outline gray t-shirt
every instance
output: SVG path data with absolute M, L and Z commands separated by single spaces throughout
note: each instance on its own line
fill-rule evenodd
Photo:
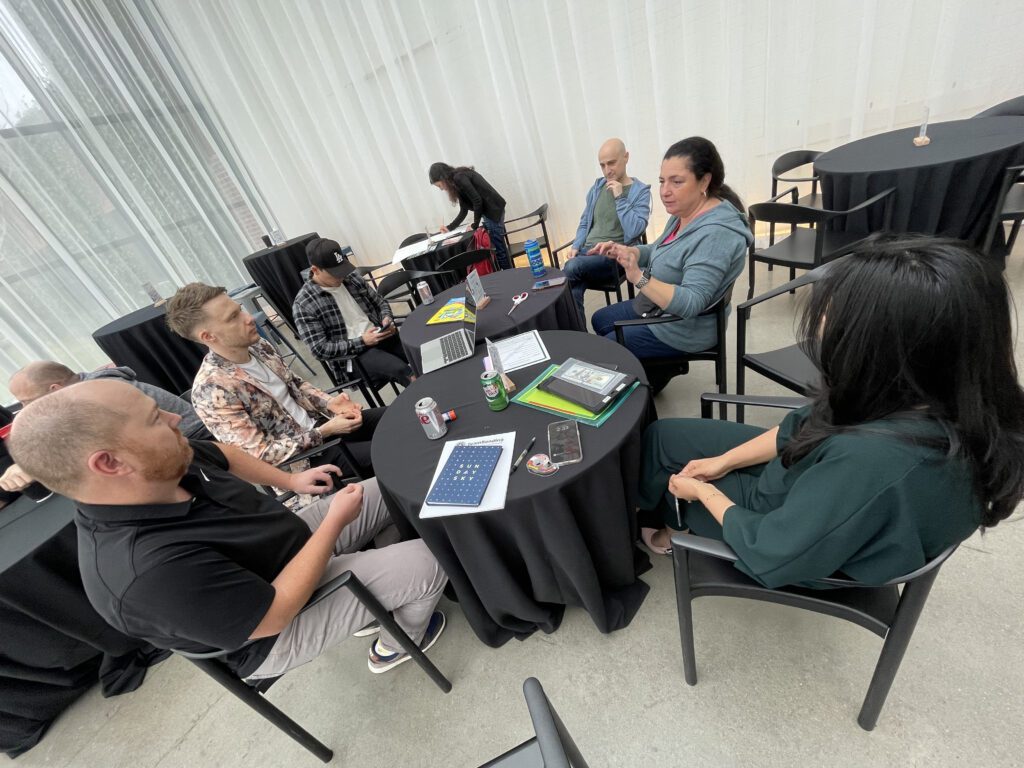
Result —
M 582 250 L 584 253 L 600 242 L 611 241 L 620 243 L 624 242 L 624 234 L 616 208 L 616 200 L 607 185 L 599 195 L 594 207 L 593 221 Z M 626 196 L 629 185 L 625 185 L 621 196 Z

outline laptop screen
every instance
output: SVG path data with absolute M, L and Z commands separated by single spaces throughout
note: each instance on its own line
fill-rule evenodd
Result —
M 471 291 L 466 290 L 465 295 L 464 329 L 468 333 L 470 344 L 475 345 L 476 336 L 477 314 L 477 307 Z

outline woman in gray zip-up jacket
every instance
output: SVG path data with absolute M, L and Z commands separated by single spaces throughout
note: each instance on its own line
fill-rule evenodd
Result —
M 698 316 L 724 294 L 743 269 L 746 251 L 753 238 L 744 215 L 743 203 L 724 182 L 724 166 L 713 143 L 701 137 L 692 137 L 673 144 L 664 155 L 659 180 L 661 201 L 671 216 L 662 235 L 653 244 L 631 247 L 611 242 L 600 243 L 591 251 L 616 259 L 638 291 L 633 302 L 619 302 L 594 313 L 592 321 L 595 333 L 614 339 L 614 322 L 665 312 L 681 317 L 678 322 L 624 328 L 626 345 L 638 358 L 671 357 L 682 351 L 693 352 L 707 349 L 717 342 L 714 316 Z

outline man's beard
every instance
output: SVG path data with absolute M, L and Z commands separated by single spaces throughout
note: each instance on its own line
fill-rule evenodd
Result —
M 143 463 L 139 473 L 143 478 L 152 482 L 160 482 L 177 481 L 185 474 L 193 458 L 193 451 L 191 447 L 178 430 L 175 429 L 180 441 L 178 446 L 174 450 L 156 449 L 142 444 L 134 447 Z

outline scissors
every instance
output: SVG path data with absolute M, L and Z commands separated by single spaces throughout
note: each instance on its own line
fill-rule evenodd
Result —
M 513 302 L 513 306 L 507 314 L 510 316 L 515 309 L 518 306 L 528 298 L 528 292 L 523 292 L 512 297 Z

